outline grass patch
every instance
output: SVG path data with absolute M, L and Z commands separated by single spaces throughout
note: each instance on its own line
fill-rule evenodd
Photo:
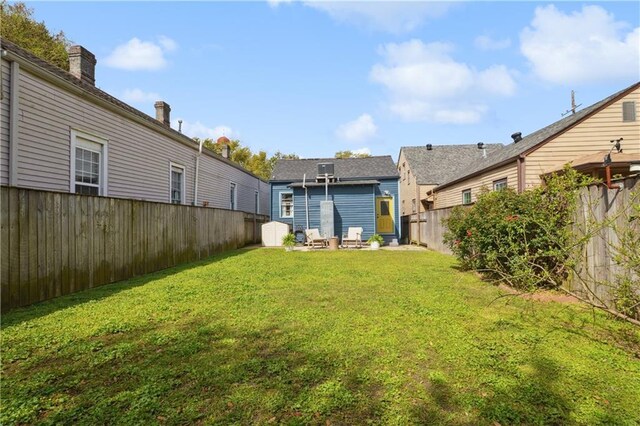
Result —
M 481 282 L 475 275 L 458 271 L 453 257 L 430 252 L 388 251 L 292 252 L 265 249 L 242 250 L 10 312 L 2 317 L 2 390 L 0 423 L 169 424 L 202 423 L 373 424 L 640 424 L 640 331 L 580 305 L 564 305 L 508 297 L 494 301 L 500 290 Z

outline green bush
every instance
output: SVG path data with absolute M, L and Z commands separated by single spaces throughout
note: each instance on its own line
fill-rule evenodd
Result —
M 565 168 L 562 173 L 549 177 L 543 186 L 519 194 L 511 189 L 492 191 L 483 190 L 475 204 L 471 208 L 457 207 L 445 223 L 448 229 L 444 239 L 465 268 L 483 271 L 517 288 L 528 290 L 558 286 L 566 277 L 573 247 L 577 244 L 570 225 L 577 200 L 577 190 L 592 181 L 589 177 L 584 176 L 569 168 Z

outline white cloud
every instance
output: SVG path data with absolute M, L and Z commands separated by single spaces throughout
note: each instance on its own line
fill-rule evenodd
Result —
M 127 70 L 158 70 L 164 68 L 167 64 L 165 53 L 177 50 L 177 43 L 173 40 L 164 36 L 160 36 L 157 43 L 150 41 L 143 41 L 137 38 L 133 38 L 127 42 L 116 47 L 113 51 L 104 61 L 107 66 Z
M 627 23 L 615 20 L 615 16 L 599 6 L 583 6 L 582 10 L 567 14 L 550 5 L 537 8 L 531 24 L 522 31 L 520 48 L 522 53 L 530 62 L 535 74 L 544 80 L 559 84 L 568 83 L 584 83 L 621 78 L 638 78 L 640 59 L 640 27 L 631 30 Z
M 182 133 L 190 137 L 196 137 L 204 139 L 209 138 L 215 140 L 223 135 L 231 139 L 237 138 L 237 134 L 229 126 L 220 125 L 213 127 L 209 127 L 199 121 L 193 122 L 189 122 L 183 119 L 182 128 Z M 177 119 L 171 126 L 177 129 L 178 124 Z
M 161 99 L 160 94 L 153 92 L 145 92 L 137 87 L 133 89 L 125 89 L 122 95 L 122 98 L 125 102 L 137 104 L 154 102 Z
M 475 38 L 474 43 L 475 47 L 481 50 L 498 50 L 505 49 L 511 46 L 511 42 L 510 38 L 496 40 L 486 35 L 482 35 Z
M 486 105 L 476 99 L 492 96 L 509 96 L 515 94 L 516 84 L 509 70 L 504 65 L 495 65 L 483 70 L 478 70 L 463 62 L 456 61 L 452 56 L 454 48 L 451 44 L 437 42 L 426 44 L 419 40 L 413 40 L 399 44 L 391 43 L 380 47 L 379 52 L 384 59 L 383 63 L 374 65 L 371 70 L 370 77 L 372 81 L 383 85 L 388 90 L 390 98 L 389 107 L 390 111 L 407 121 L 429 121 L 433 122 L 462 124 L 479 122 L 488 109 Z
M 268 3 L 270 7 L 275 8 L 279 6 L 280 4 L 285 3 L 290 3 L 294 0 L 267 0 L 267 4 Z
M 159 36 L 158 39 L 159 44 L 160 44 L 165 51 L 170 52 L 174 51 L 177 49 L 178 45 L 174 40 L 168 37 L 164 36 Z
M 503 65 L 495 65 L 478 73 L 477 78 L 478 85 L 486 92 L 504 96 L 510 96 L 514 94 L 516 89 L 516 84 L 507 68 Z
M 417 28 L 427 19 L 441 17 L 452 7 L 453 3 L 437 2 L 403 2 L 381 1 L 306 1 L 305 5 L 324 12 L 338 22 L 352 24 L 366 28 L 394 33 L 401 33 L 411 31 Z
M 362 142 L 368 140 L 376 135 L 377 131 L 377 127 L 374 122 L 373 118 L 368 114 L 363 114 L 356 119 L 347 123 L 340 125 L 336 131 L 336 134 L 338 138 L 352 142 Z

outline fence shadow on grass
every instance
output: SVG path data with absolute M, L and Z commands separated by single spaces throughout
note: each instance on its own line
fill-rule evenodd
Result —
M 258 247 L 249 247 L 229 251 L 211 256 L 205 259 L 183 264 L 125 280 L 108 284 L 34 304 L 29 306 L 13 309 L 6 313 L 2 313 L 1 324 L 2 329 L 44 316 L 54 312 L 89 302 L 99 301 L 122 291 L 149 284 L 190 269 L 244 254 Z

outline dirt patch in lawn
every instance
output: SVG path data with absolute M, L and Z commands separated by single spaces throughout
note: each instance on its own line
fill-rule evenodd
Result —
M 541 290 L 530 293 L 524 293 L 505 284 L 501 284 L 497 287 L 506 293 L 529 300 L 533 300 L 543 302 L 554 302 L 572 304 L 582 303 L 578 299 L 570 295 L 563 293 L 547 290 Z

